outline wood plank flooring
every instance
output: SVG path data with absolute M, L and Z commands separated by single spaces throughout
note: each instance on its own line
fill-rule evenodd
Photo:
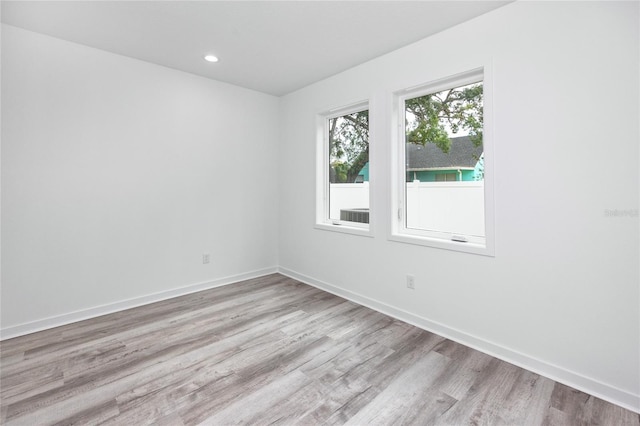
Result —
M 0 423 L 8 425 L 89 424 L 124 425 L 239 425 L 392 425 L 640 425 L 639 415 L 397 320 L 283 276 L 276 274 L 137 308 L 1 342 L 0 347 Z

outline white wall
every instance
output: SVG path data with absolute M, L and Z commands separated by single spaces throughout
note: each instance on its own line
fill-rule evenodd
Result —
M 288 273 L 627 406 L 640 410 L 639 218 L 607 215 L 607 210 L 635 211 L 639 199 L 638 3 L 518 2 L 279 99 L 6 26 L 2 28 L 2 330 L 45 324 L 50 319 L 176 290 L 194 283 L 213 282 L 267 270 L 278 264 Z M 496 257 L 485 257 L 389 241 L 389 111 L 392 91 L 479 66 L 491 60 L 494 69 Z M 371 102 L 371 175 L 372 239 L 315 229 L 315 113 L 369 98 Z M 406 273 L 416 274 L 416 291 L 404 287 Z M 239 192 L 218 183 L 232 180 L 247 190 Z M 210 251 L 213 264 L 202 266 L 200 255 Z
M 15 28 L 2 25 L 2 330 L 10 334 L 102 312 L 124 301 L 148 301 L 150 295 L 171 296 L 171 291 L 198 283 L 211 284 L 273 269 L 277 266 L 277 188 L 278 98 Z M 212 263 L 202 265 L 202 253 L 211 253 Z
M 639 63 L 638 2 L 518 2 L 285 96 L 281 104 L 281 161 L 288 166 L 280 171 L 280 215 L 280 266 L 285 273 L 391 313 L 590 392 L 640 411 L 640 326 L 638 201 L 639 197 Z M 487 64 L 493 64 L 494 110 L 496 256 L 488 257 L 389 241 L 390 166 L 389 123 L 391 92 Z M 371 217 L 374 239 L 314 229 L 315 173 L 315 114 L 365 99 L 371 100 Z M 606 209 L 635 210 L 636 217 L 607 217 Z M 405 274 L 416 274 L 416 291 L 405 288 Z

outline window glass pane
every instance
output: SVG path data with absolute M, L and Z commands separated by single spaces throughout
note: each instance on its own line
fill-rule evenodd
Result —
M 368 109 L 328 119 L 329 159 L 329 219 L 336 221 L 345 221 L 363 223 L 369 223 L 369 116 Z
M 483 138 L 483 82 L 476 82 L 405 100 L 405 122 L 406 126 L 405 149 L 405 210 L 406 228 L 440 233 L 484 237 L 484 195 Z

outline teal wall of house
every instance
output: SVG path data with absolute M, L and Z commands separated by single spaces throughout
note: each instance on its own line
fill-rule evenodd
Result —
M 422 182 L 434 182 L 438 181 L 436 175 L 444 175 L 454 173 L 456 176 L 456 181 L 460 180 L 459 174 L 456 168 L 451 170 L 427 171 L 407 172 L 407 180 L 408 182 L 412 181 L 416 179 Z M 475 177 L 474 170 L 462 170 L 462 181 L 474 181 Z
M 438 180 L 437 175 L 443 175 L 455 173 L 456 177 L 456 180 L 459 180 L 459 174 L 457 169 L 453 169 L 449 170 L 427 171 L 407 172 L 407 177 L 406 181 L 410 182 L 416 179 L 422 182 L 437 182 Z M 475 170 L 461 170 L 462 174 L 462 181 L 476 181 L 476 174 L 479 173 L 479 169 L 477 165 Z M 357 182 L 369 182 L 369 163 L 366 163 L 364 167 L 359 171 Z
M 369 180 L 369 164 L 368 161 L 360 171 L 358 175 L 358 181 L 368 182 Z

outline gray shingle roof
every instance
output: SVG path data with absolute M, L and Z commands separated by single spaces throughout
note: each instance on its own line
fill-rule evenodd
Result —
M 451 138 L 451 147 L 448 153 L 444 153 L 434 144 L 428 142 L 425 146 L 409 143 L 406 146 L 407 170 L 414 171 L 442 168 L 474 168 L 483 151 L 482 145 L 476 147 L 467 135 L 462 137 Z

